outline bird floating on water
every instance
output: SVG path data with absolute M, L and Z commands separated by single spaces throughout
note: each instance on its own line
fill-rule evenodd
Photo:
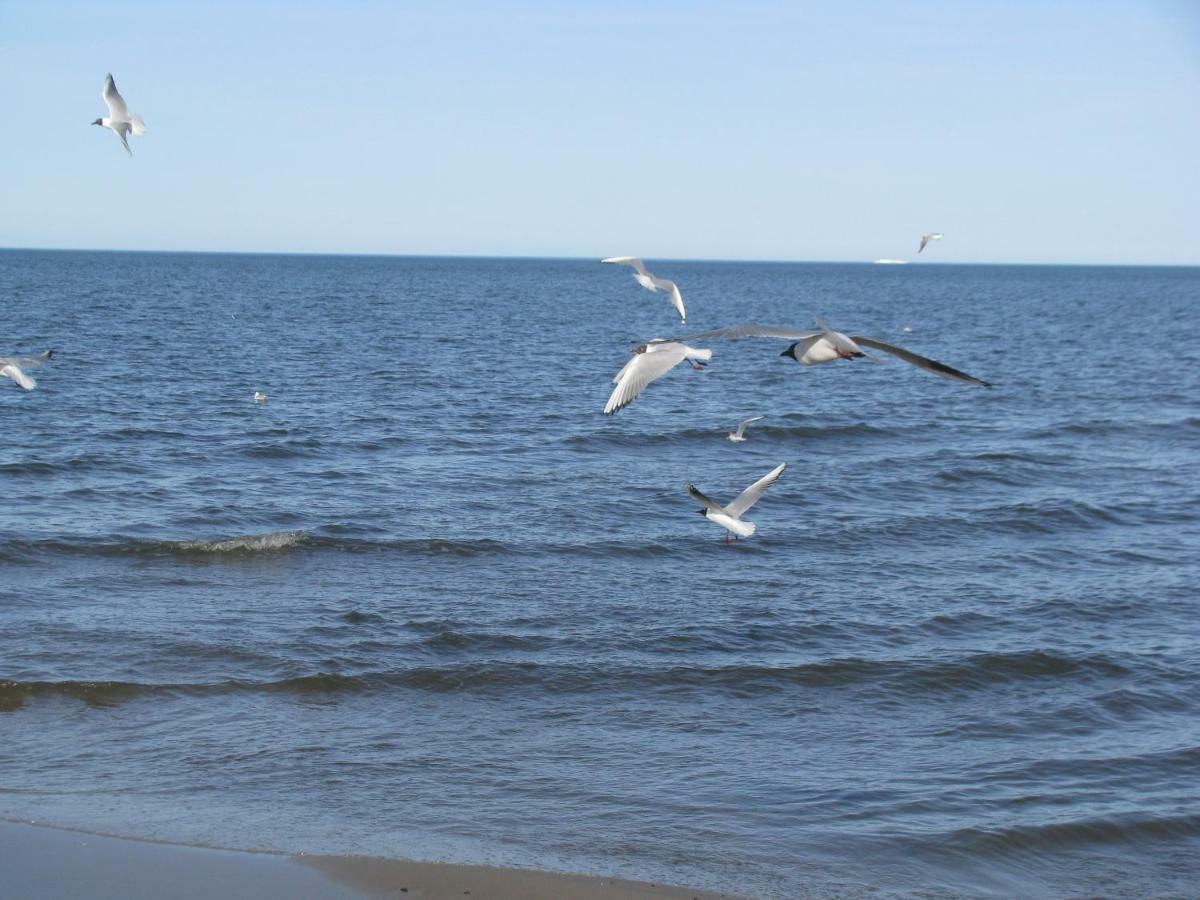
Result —
M 254 402 L 261 404 L 265 404 L 268 400 L 268 395 L 262 392 L 254 391 L 253 398 Z
M 739 424 L 734 432 L 730 432 L 727 436 L 730 441 L 736 443 L 743 442 L 747 439 L 744 435 L 746 427 L 752 423 L 762 419 L 765 417 L 760 415 L 743 420 Z
M 652 382 L 661 377 L 685 359 L 689 360 L 694 370 L 701 370 L 712 355 L 712 350 L 694 348 L 679 342 L 656 339 L 633 349 L 633 356 L 612 379 L 615 386 L 604 408 L 604 414 L 609 415 L 622 409 L 629 404 Z
M 657 277 L 647 271 L 641 259 L 634 257 L 625 256 L 602 259 L 601 263 L 631 266 L 635 270 L 633 277 L 641 286 L 652 292 L 662 291 L 666 293 L 668 302 L 677 310 L 681 318 L 681 323 L 686 323 L 686 313 L 681 294 L 678 287 L 674 281 Z
M 986 387 L 991 384 L 939 362 L 919 355 L 900 347 L 861 335 L 850 336 L 833 330 L 821 319 L 816 319 L 819 330 L 813 331 L 787 327 L 751 324 L 732 326 L 680 337 L 675 341 L 700 341 L 720 338 L 733 339 L 752 337 L 782 338 L 794 342 L 779 355 L 790 357 L 801 364 L 809 366 L 847 359 L 866 358 L 874 362 L 882 361 L 866 353 L 864 347 L 884 352 L 941 377 Z
M 28 391 L 33 390 L 37 385 L 37 381 L 23 370 L 38 367 L 53 358 L 54 350 L 49 350 L 34 356 L 0 357 L 0 377 L 7 377 L 13 380 L 18 386 Z
M 109 128 L 117 135 L 129 156 L 133 157 L 126 137 L 131 133 L 135 136 L 142 136 L 147 129 L 140 115 L 129 113 L 126 103 L 118 91 L 112 75 L 108 73 L 103 87 L 101 95 L 109 110 L 109 117 L 99 118 L 90 124 Z
M 941 233 L 928 233 L 921 236 L 918 252 L 919 253 L 923 251 L 929 242 L 942 240 L 943 236 Z
M 699 512 L 709 520 L 720 525 L 739 538 L 752 536 L 756 530 L 755 524 L 741 519 L 741 516 L 757 503 L 767 488 L 776 482 L 786 467 L 786 463 L 780 465 L 745 489 L 736 499 L 723 507 L 701 492 L 692 483 L 686 486 L 689 495 L 703 504 Z M 726 542 L 730 538 L 726 533 Z

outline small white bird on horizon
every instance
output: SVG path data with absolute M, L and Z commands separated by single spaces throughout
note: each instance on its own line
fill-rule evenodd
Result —
M 146 132 L 146 125 L 139 115 L 129 113 L 127 106 L 117 89 L 112 74 L 107 74 L 101 95 L 109 110 L 109 116 L 95 120 L 91 124 L 109 128 L 117 135 L 129 156 L 133 156 L 127 140 L 128 135 L 141 136 Z
M 626 265 L 635 269 L 633 277 L 638 284 L 652 292 L 662 291 L 666 293 L 668 302 L 677 310 L 681 317 L 681 323 L 686 323 L 686 312 L 680 291 L 675 282 L 667 279 L 659 278 L 648 272 L 640 258 L 626 256 L 601 259 L 602 263 L 607 264 Z
M 265 404 L 268 400 L 268 395 L 258 391 L 254 391 L 253 398 L 254 402 L 261 404 Z
M 756 530 L 755 524 L 739 518 L 757 503 L 767 488 L 776 482 L 786 468 L 785 463 L 780 465 L 745 489 L 736 499 L 723 507 L 701 492 L 692 483 L 686 486 L 689 495 L 703 504 L 699 512 L 709 520 L 720 525 L 739 538 L 752 536 Z M 730 540 L 727 533 L 725 539 Z
M 611 380 L 615 386 L 604 408 L 604 415 L 611 415 L 628 405 L 653 381 L 661 377 L 685 359 L 691 361 L 693 370 L 702 370 L 705 363 L 712 358 L 712 350 L 692 348 L 683 343 L 656 339 L 631 350 L 634 355 Z
M 24 369 L 38 367 L 53 358 L 54 350 L 49 350 L 35 356 L 11 357 L 0 357 L 0 377 L 7 377 L 11 379 L 20 387 L 27 391 L 33 390 L 37 385 L 37 381 L 26 373 Z
M 925 249 L 926 245 L 932 241 L 940 241 L 944 236 L 940 233 L 928 233 L 921 236 L 918 252 L 919 253 Z
M 736 431 L 728 433 L 727 437 L 730 441 L 735 443 L 744 442 L 746 439 L 744 435 L 745 430 L 748 425 L 764 418 L 764 416 L 754 416 L 743 421 L 738 425 Z

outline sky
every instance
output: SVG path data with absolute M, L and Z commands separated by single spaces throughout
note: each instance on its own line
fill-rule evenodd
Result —
M 213 2 L 0 0 L 0 77 L 9 87 L 9 132 L 0 150 L 0 247 L 598 257 L 631 254 L 651 259 L 838 260 L 913 259 L 920 233 L 940 230 L 946 237 L 919 258 L 943 262 L 1200 264 L 1200 0 L 847 0 L 843 2 L 503 2 Z M 114 134 L 88 124 L 106 113 L 99 91 L 108 71 L 148 128 L 128 159 Z

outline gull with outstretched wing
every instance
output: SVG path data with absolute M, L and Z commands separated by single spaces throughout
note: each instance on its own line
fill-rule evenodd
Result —
M 713 354 L 711 350 L 694 348 L 682 343 L 656 339 L 633 349 L 633 356 L 611 380 L 615 386 L 604 408 L 604 414 L 610 415 L 630 404 L 650 383 L 664 375 L 685 359 L 690 361 L 693 369 L 700 370 Z
M 633 277 L 636 282 L 644 288 L 652 292 L 666 292 L 668 301 L 677 311 L 681 318 L 681 323 L 686 323 L 686 313 L 681 294 L 678 287 L 674 281 L 657 277 L 647 271 L 644 264 L 640 258 L 625 256 L 602 259 L 601 263 L 631 266 L 634 270 Z
M 48 350 L 41 354 L 29 356 L 0 357 L 0 377 L 8 377 L 25 390 L 33 390 L 37 385 L 37 381 L 25 372 L 25 369 L 38 367 L 42 365 L 53 357 L 53 350 Z
M 95 120 L 90 124 L 108 128 L 117 135 L 130 158 L 132 154 L 127 140 L 129 133 L 139 137 L 145 133 L 146 125 L 139 115 L 129 113 L 126 103 L 118 91 L 112 75 L 108 73 L 102 91 L 102 98 L 109 109 L 109 116 Z
M 786 463 L 780 465 L 745 489 L 736 499 L 723 507 L 697 489 L 694 484 L 687 484 L 686 489 L 690 496 L 703 504 L 699 512 L 709 520 L 720 525 L 738 538 L 752 536 L 757 529 L 754 523 L 741 519 L 741 516 L 756 504 L 766 490 L 778 480 L 786 467 Z M 726 533 L 726 542 L 730 537 Z

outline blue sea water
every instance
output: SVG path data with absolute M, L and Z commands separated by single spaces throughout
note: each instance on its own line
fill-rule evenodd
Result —
M 679 366 L 614 418 L 600 412 L 632 342 L 681 331 L 669 305 L 596 261 L 328 257 L 0 251 L 0 356 L 58 350 L 30 393 L 0 382 L 0 815 L 150 838 L 234 847 L 492 862 L 655 879 L 758 896 L 1195 896 L 1200 869 L 1200 269 L 657 262 L 652 270 L 681 284 L 693 331 L 747 320 L 808 326 L 819 313 L 840 329 L 892 341 L 996 383 L 991 391 L 938 379 L 898 361 L 799 367 L 771 339 L 718 343 L 704 373 Z M 725 500 L 782 461 L 789 468 L 750 515 L 758 535 L 729 546 L 683 490 L 688 481 Z M 736 446 L 724 432 L 749 415 L 765 415 Z

